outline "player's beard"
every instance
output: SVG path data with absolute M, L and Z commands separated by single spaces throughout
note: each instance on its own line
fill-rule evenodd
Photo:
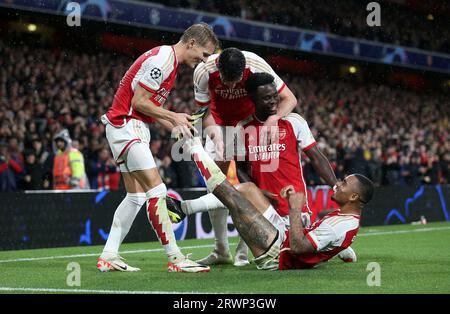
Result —
M 340 197 L 336 197 L 336 193 L 335 193 L 331 195 L 331 200 L 338 204 L 340 206 L 344 203 L 340 201 L 339 198 Z

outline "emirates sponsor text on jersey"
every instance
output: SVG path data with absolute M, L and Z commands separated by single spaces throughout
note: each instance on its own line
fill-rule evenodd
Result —
M 264 160 L 278 159 L 280 155 L 280 151 L 281 152 L 286 150 L 286 145 L 285 143 L 279 144 L 281 143 L 272 143 L 274 144 L 266 145 L 262 145 L 254 146 L 250 145 L 248 146 L 248 150 L 250 158 L 251 161 Z
M 220 89 L 218 88 L 214 90 L 217 95 L 224 99 L 229 100 L 237 99 L 242 98 L 247 96 L 247 94 L 246 90 L 242 88 L 236 89 Z

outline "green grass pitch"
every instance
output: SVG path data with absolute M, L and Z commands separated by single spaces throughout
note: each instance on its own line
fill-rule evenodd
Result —
M 358 256 L 358 262 L 347 264 L 335 258 L 315 269 L 270 272 L 257 270 L 253 264 L 242 268 L 237 268 L 230 265 L 213 266 L 210 273 L 195 274 L 177 273 L 167 273 L 165 255 L 158 243 L 144 243 L 124 244 L 121 248 L 122 255 L 130 265 L 142 268 L 141 272 L 131 273 L 120 272 L 100 273 L 96 268 L 96 260 L 103 247 L 79 247 L 0 252 L 0 293 L 170 293 L 184 292 L 193 293 L 363 293 L 450 293 L 450 223 L 433 223 L 419 226 L 403 225 L 362 228 L 353 246 Z M 185 253 L 193 253 L 192 259 L 201 258 L 211 251 L 213 240 L 187 240 L 178 242 Z M 381 273 L 380 286 L 368 286 L 367 281 L 368 274 L 367 265 L 371 262 L 379 262 Z M 68 286 L 66 280 L 70 272 L 66 269 L 70 262 L 79 263 L 81 271 L 80 286 Z M 231 238 L 232 250 L 236 247 L 237 238 Z

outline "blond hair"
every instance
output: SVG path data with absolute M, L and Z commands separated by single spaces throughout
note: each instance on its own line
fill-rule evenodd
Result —
M 183 34 L 180 39 L 181 42 L 186 43 L 191 39 L 195 39 L 199 45 L 204 47 L 210 42 L 216 47 L 218 47 L 219 41 L 212 29 L 208 24 L 202 22 L 200 23 L 194 24 L 185 30 Z

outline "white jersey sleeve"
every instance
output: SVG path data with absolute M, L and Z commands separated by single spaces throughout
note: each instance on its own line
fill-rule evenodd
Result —
M 210 61 L 205 63 L 201 63 L 195 68 L 193 77 L 194 89 L 194 97 L 196 102 L 203 104 L 208 104 L 211 99 L 209 92 L 209 69 L 208 71 Z
M 307 233 L 307 236 L 317 251 L 321 251 L 328 250 L 341 246 L 346 238 L 349 231 L 359 228 L 359 219 L 356 219 L 351 216 L 333 216 L 328 218 L 327 218 L 316 228 Z
M 256 54 L 251 52 L 246 51 L 242 51 L 246 59 L 246 65 L 249 66 L 251 72 L 254 73 L 268 73 L 272 75 L 274 77 L 277 90 L 279 93 L 285 87 L 285 83 L 283 81 L 276 73 L 268 63 L 262 58 Z
M 134 79 L 133 80 L 133 90 L 135 89 L 137 84 L 149 91 L 154 92 L 158 91 L 161 85 L 168 77 L 174 69 L 174 59 L 175 57 L 172 48 L 169 46 L 161 46 L 159 52 L 155 55 L 151 56 L 143 62 Z
M 307 233 L 306 236 L 308 238 L 315 249 L 318 252 L 330 247 L 336 241 L 337 237 L 332 227 L 328 223 L 324 221 L 316 228 Z
M 297 139 L 299 145 L 302 150 L 306 150 L 315 145 L 316 141 L 309 127 L 307 122 L 304 118 L 299 115 L 295 113 L 289 113 L 284 119 L 290 122 L 292 126 Z

